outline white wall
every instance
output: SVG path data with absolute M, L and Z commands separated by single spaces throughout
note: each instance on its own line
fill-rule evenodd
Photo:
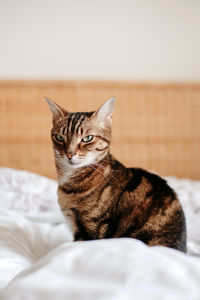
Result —
M 112 79 L 147 80 L 196 81 L 200 80 L 200 0 L 17 0 L 0 0 L 0 79 L 33 79 L 37 78 L 46 79 Z

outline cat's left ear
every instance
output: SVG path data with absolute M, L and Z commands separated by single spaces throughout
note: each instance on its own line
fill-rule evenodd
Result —
M 94 116 L 97 121 L 104 127 L 106 127 L 111 126 L 112 122 L 112 116 L 114 108 L 114 106 L 116 99 L 117 98 L 113 97 L 109 99 L 95 112 Z

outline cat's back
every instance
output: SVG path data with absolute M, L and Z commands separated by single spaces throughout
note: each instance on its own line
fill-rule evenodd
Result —
M 122 212 L 126 211 L 121 226 L 128 229 L 121 236 L 128 236 L 139 239 L 148 244 L 149 245 L 163 245 L 181 250 L 186 252 L 186 227 L 184 214 L 181 205 L 175 192 L 167 183 L 164 179 L 157 175 L 139 168 L 129 168 L 130 179 L 128 180 L 122 197 L 119 206 Z
M 140 168 L 128 168 L 128 169 L 132 176 L 131 175 L 131 180 L 127 183 L 127 187 L 126 187 L 130 192 L 134 192 L 136 188 L 140 186 L 147 191 L 146 196 L 147 197 L 155 197 L 153 198 L 159 197 L 159 199 L 163 199 L 167 197 L 170 197 L 172 201 L 173 200 L 177 198 L 175 191 L 170 187 L 165 179 L 156 174 Z M 160 203 L 161 205 L 161 201 L 159 201 Z

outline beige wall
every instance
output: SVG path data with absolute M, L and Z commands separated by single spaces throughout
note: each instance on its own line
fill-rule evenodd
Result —
M 36 78 L 45 79 L 49 78 L 58 79 L 104 79 L 180 81 L 200 81 L 200 0 L 194 0 L 55 0 L 21 0 L 17 1 L 11 0 L 2 1 L 0 3 L 0 79 L 9 78 L 25 79 Z

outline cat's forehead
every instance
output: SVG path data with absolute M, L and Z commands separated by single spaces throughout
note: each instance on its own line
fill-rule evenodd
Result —
M 55 127 L 57 127 L 54 129 L 60 129 L 63 133 L 72 135 L 75 134 L 82 134 L 84 130 L 85 131 L 93 127 L 94 126 L 93 122 L 94 123 L 91 117 L 94 113 L 93 111 L 91 112 L 81 112 L 69 113 L 63 118 L 59 119 Z

